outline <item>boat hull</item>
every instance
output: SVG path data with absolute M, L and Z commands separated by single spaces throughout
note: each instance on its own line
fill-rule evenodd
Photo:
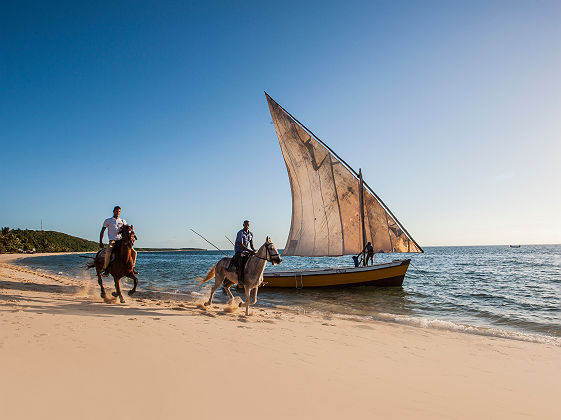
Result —
M 396 260 L 390 263 L 378 264 L 365 267 L 357 267 L 339 268 L 308 270 L 274 271 L 264 272 L 264 287 L 293 288 L 320 288 L 331 287 L 376 286 L 386 287 L 391 286 L 401 286 L 410 262 L 410 258 L 406 260 Z

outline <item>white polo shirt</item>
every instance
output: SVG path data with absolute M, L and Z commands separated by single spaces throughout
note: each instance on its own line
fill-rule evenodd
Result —
M 109 240 L 120 240 L 121 238 L 119 231 L 122 226 L 127 224 L 125 220 L 120 218 L 114 219 L 116 218 L 112 217 L 105 220 L 103 224 L 103 227 L 107 228 L 108 236 Z

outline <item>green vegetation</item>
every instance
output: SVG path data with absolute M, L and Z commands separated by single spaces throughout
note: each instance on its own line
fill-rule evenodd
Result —
M 8 227 L 3 227 L 0 232 L 0 253 L 11 253 L 23 251 L 31 251 L 35 249 L 36 252 L 70 252 L 74 251 L 78 252 L 95 251 L 99 249 L 98 244 L 95 242 L 79 238 L 55 231 L 46 231 L 24 230 L 18 229 L 12 230 Z

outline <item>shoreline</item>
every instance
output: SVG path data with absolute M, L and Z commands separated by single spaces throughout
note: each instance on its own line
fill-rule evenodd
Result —
M 125 294 L 126 304 L 104 303 L 99 296 L 97 285 L 72 278 L 44 273 L 10 263 L 0 255 L 0 368 L 3 372 L 0 392 L 5 400 L 3 410 L 9 418 L 98 418 L 110 412 L 128 418 L 184 418 L 186 414 L 203 418 L 309 418 L 374 417 L 459 418 L 487 417 L 493 412 L 509 418 L 553 418 L 561 407 L 556 395 L 561 383 L 560 348 L 556 346 L 371 320 L 296 312 L 280 308 L 252 307 L 248 318 L 242 312 L 219 303 L 206 308 L 198 303 L 130 297 Z M 31 394 L 35 403 L 27 403 Z
M 401 315 L 390 313 L 378 313 L 374 315 L 365 315 L 337 313 L 326 313 L 315 310 L 297 309 L 289 306 L 281 305 L 270 306 L 264 305 L 260 306 L 258 302 L 257 308 L 272 309 L 277 309 L 297 315 L 303 315 L 321 318 L 327 316 L 333 319 L 348 320 L 355 320 L 359 322 L 369 322 L 408 326 L 415 328 L 452 332 L 456 333 L 518 341 L 553 345 L 561 347 L 561 337 L 533 332 L 526 332 L 511 328 L 501 328 L 490 326 L 483 326 L 466 323 L 456 322 L 439 319 L 432 319 L 419 316 Z M 178 293 L 162 290 L 144 290 L 140 286 L 136 295 L 153 301 L 174 301 L 178 303 L 192 303 L 198 300 L 194 296 L 188 293 Z M 12 262 L 23 259 L 59 255 L 69 255 L 84 254 L 84 252 L 59 252 L 55 253 L 17 254 L 0 254 L 0 262 Z M 73 280 L 78 281 L 85 287 L 91 288 L 94 283 L 85 280 L 72 277 Z M 104 278 L 104 285 L 112 290 L 113 282 L 111 277 Z M 46 270 L 50 274 L 60 276 L 65 275 Z M 204 290 L 203 295 L 211 290 Z M 96 280 L 94 288 L 98 287 Z M 24 266 L 30 270 L 34 268 Z M 218 301 L 215 305 L 222 305 Z M 125 288 L 122 282 L 120 287 Z
M 52 256 L 61 255 L 66 255 L 81 254 L 92 253 L 95 251 L 83 251 L 77 252 L 64 252 L 42 253 L 35 253 L 31 254 L 23 253 L 6 253 L 0 254 L 0 263 L 8 263 L 11 261 L 36 257 Z

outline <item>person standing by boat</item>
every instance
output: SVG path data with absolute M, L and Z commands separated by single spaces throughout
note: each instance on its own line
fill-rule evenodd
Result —
M 121 207 L 115 206 L 113 210 L 113 216 L 104 220 L 100 234 L 100 243 L 99 241 L 100 248 L 104 248 L 103 241 L 104 232 L 107 228 L 109 242 L 106 248 L 103 270 L 103 275 L 106 276 L 109 274 L 108 267 L 113 249 L 116 241 L 121 239 L 120 230 L 122 226 L 127 225 L 126 220 L 120 218 Z M 137 253 L 133 248 L 131 251 L 131 255 L 133 259 L 133 268 L 134 274 L 139 274 L 134 269 Z
M 253 234 L 249 230 L 250 222 L 246 219 L 243 223 L 243 228 L 237 234 L 235 244 L 235 253 L 228 268 L 229 271 L 235 271 L 232 269 L 236 266 L 238 278 L 238 283 L 243 285 L 243 270 L 246 262 L 250 255 L 252 255 L 256 253 L 253 243 Z
M 361 253 L 366 253 L 366 258 L 364 262 L 364 266 L 367 266 L 368 264 L 369 259 L 372 265 L 373 265 L 374 254 L 374 250 L 372 245 L 371 242 L 368 242 L 365 247 Z

